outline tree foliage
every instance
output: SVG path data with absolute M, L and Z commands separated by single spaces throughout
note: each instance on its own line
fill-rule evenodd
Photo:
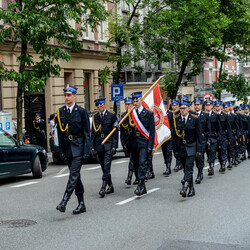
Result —
M 108 14 L 102 1 L 98 0 L 70 0 L 16 0 L 9 3 L 7 9 L 0 8 L 0 19 L 4 21 L 4 26 L 0 31 L 0 42 L 3 44 L 15 43 L 19 46 L 21 51 L 17 59 L 19 66 L 18 70 L 0 67 L 0 74 L 3 80 L 7 80 L 14 81 L 18 83 L 16 104 L 17 110 L 18 138 L 22 140 L 22 107 L 24 92 L 29 93 L 40 92 L 44 89 L 47 78 L 53 75 L 59 75 L 60 71 L 59 60 L 64 60 L 69 61 L 71 56 L 70 52 L 79 50 L 82 45 L 80 39 L 87 23 L 94 29 L 100 21 L 104 21 Z M 80 24 L 77 28 L 70 25 L 71 19 Z M 33 55 L 35 51 L 40 57 L 36 61 Z M 56 42 L 56 46 L 50 43 L 53 38 Z
M 213 87 L 214 89 L 213 93 L 216 99 L 220 100 L 222 91 L 225 90 L 233 95 L 237 100 L 241 100 L 243 101 L 248 97 L 246 96 L 250 96 L 250 85 L 246 78 L 245 78 L 243 74 L 235 75 L 228 75 L 228 73 L 227 72 L 223 72 L 220 77 L 218 81 L 213 83 Z

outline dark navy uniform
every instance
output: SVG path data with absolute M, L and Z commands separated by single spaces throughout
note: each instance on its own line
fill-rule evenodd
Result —
M 70 173 L 63 200 L 57 207 L 58 211 L 65 212 L 65 208 L 68 201 L 74 190 L 76 195 L 78 199 L 79 205 L 73 212 L 75 214 L 81 213 L 86 211 L 86 209 L 83 198 L 84 190 L 83 184 L 82 184 L 80 172 L 83 160 L 87 161 L 89 157 L 90 153 L 90 125 L 87 110 L 76 104 L 75 104 L 70 108 L 65 105 L 57 111 L 57 117 L 56 121 L 58 130 L 59 147 L 59 151 L 61 155 L 65 155 L 67 159 L 69 171 Z M 76 94 L 77 87 L 69 86 L 64 89 L 64 92 L 67 93 Z
M 210 142 L 211 130 L 211 125 L 210 121 L 209 116 L 208 114 L 202 111 L 200 111 L 200 112 L 195 115 L 197 115 L 200 122 L 201 132 L 201 138 L 202 142 L 201 147 L 202 145 L 201 151 L 202 155 L 201 157 L 197 157 L 195 158 L 196 166 L 198 169 L 198 174 L 195 182 L 198 184 L 202 181 L 203 177 L 203 170 L 205 163 L 205 159 L 204 155 L 206 151 L 207 143 Z
M 208 113 L 211 125 L 211 131 L 210 142 L 210 146 L 207 147 L 207 152 L 209 167 L 208 171 L 208 175 L 213 175 L 214 173 L 214 163 L 216 158 L 216 154 L 219 140 L 220 140 L 222 132 L 221 127 L 221 126 L 219 117 L 220 116 L 213 111 L 210 113 Z
M 102 177 L 103 182 L 102 187 L 99 193 L 102 198 L 106 194 L 114 192 L 113 187 L 111 176 L 111 167 L 112 157 L 118 145 L 117 129 L 113 134 L 103 145 L 101 144 L 107 135 L 111 132 L 114 127 L 117 120 L 116 115 L 112 113 L 106 110 L 102 118 L 100 112 L 95 113 L 92 118 L 91 144 L 91 148 L 97 151 L 101 166 L 103 174 Z M 107 185 L 110 187 L 106 190 Z
M 232 135 L 231 127 L 229 122 L 228 115 L 222 111 L 218 114 L 218 115 L 221 128 L 220 139 L 218 147 L 218 157 L 220 164 L 221 167 L 219 171 L 222 172 L 226 171 L 225 170 L 226 162 L 228 158 L 228 142 L 231 141 Z
M 233 162 L 232 163 L 232 165 L 236 166 L 238 164 L 236 160 L 237 155 L 237 151 L 236 144 L 238 144 L 239 138 L 239 123 L 237 114 L 229 112 L 231 113 L 228 114 L 229 122 L 231 127 L 232 133 L 232 137 L 229 144 L 228 153 L 229 161 Z
M 193 184 L 193 168 L 196 155 L 201 155 L 202 146 L 201 131 L 199 119 L 196 115 L 188 113 L 187 121 L 182 121 L 181 113 L 173 116 L 174 121 L 173 144 L 173 150 L 174 154 L 179 156 L 184 170 L 184 183 L 183 188 L 180 193 L 184 197 L 186 197 L 187 189 L 189 189 L 188 197 L 195 195 Z M 187 102 L 183 102 L 184 105 Z M 181 105 L 182 108 L 182 104 Z
M 145 181 L 147 172 L 147 168 L 148 154 L 152 152 L 154 144 L 155 130 L 155 124 L 153 114 L 152 112 L 141 105 L 139 109 L 135 109 L 131 112 L 136 112 L 129 115 L 128 120 L 128 125 L 131 132 L 129 135 L 129 142 L 128 147 L 130 151 L 135 170 L 136 171 L 139 183 L 135 191 L 135 195 L 141 195 L 147 193 L 145 185 Z M 133 101 L 141 101 L 142 92 L 136 92 L 132 93 L 132 97 Z M 139 128 L 138 129 L 133 120 L 136 116 L 138 120 L 143 126 Z M 149 135 L 149 138 L 146 138 L 142 133 L 142 127 L 143 127 Z
M 242 141 L 242 155 L 241 159 L 244 160 L 246 160 L 246 154 L 247 146 L 248 130 L 248 116 L 244 114 L 242 114 L 242 126 L 243 130 Z
M 250 115 L 247 115 L 248 124 L 248 128 L 247 132 L 248 130 L 247 140 L 247 144 L 248 158 L 250 158 Z
M 37 145 L 38 145 L 46 149 L 47 148 L 46 145 L 46 124 L 44 120 L 42 119 L 38 119 L 40 120 L 35 120 L 33 121 L 33 125 L 35 130 L 35 134 L 36 140 Z M 36 116 L 41 116 L 40 114 L 36 114 Z
M 121 124 L 120 131 L 120 135 L 121 143 L 125 151 L 126 152 L 128 153 L 130 158 L 128 168 L 128 176 L 126 180 L 125 181 L 126 184 L 131 185 L 131 182 L 133 174 L 133 173 L 137 174 L 135 172 L 134 165 L 132 159 L 131 154 L 129 150 L 130 133 L 132 133 L 131 127 L 130 129 L 128 122 L 128 119 L 127 119 Z M 120 120 L 121 119 L 128 113 L 126 112 L 124 112 L 121 116 Z
M 171 175 L 171 171 L 172 153 L 172 148 L 173 150 L 172 141 L 172 137 L 165 142 L 163 143 L 161 147 L 162 149 L 164 160 L 164 162 L 166 166 L 166 171 L 163 172 L 164 177 L 165 176 L 169 176 L 170 173 Z M 171 134 L 173 133 L 173 112 L 166 110 L 167 116 L 168 117 Z

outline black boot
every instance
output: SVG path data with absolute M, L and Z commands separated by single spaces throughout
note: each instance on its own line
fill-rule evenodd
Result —
M 147 179 L 154 179 L 155 177 L 154 171 L 152 170 L 150 171 L 149 171 L 147 175 Z
M 228 159 L 228 164 L 227 168 L 231 169 L 232 167 L 232 165 L 233 159 L 231 158 Z
M 221 172 L 225 172 L 226 168 L 226 161 L 222 161 L 221 168 L 218 170 Z
M 69 194 L 65 192 L 64 196 L 61 202 L 61 203 L 55 208 L 61 212 L 65 212 L 66 211 L 66 207 L 67 203 L 70 198 L 70 195 Z
M 129 170 L 128 173 L 127 180 L 126 178 L 125 182 L 127 185 L 131 185 L 132 175 L 133 177 L 133 171 Z
M 178 170 L 182 170 L 183 169 L 181 161 L 179 161 Z
M 209 163 L 208 175 L 210 175 L 208 176 L 214 175 L 214 163 Z
M 190 185 L 189 184 L 187 181 L 185 181 L 182 189 L 180 192 L 180 195 L 182 195 L 182 197 L 186 197 L 187 195 L 187 190 Z
M 241 161 L 247 160 L 246 159 L 246 155 L 244 151 L 241 155 Z
M 107 181 L 103 181 L 102 186 L 99 192 L 100 197 L 103 198 L 105 196 L 106 192 Z
M 138 181 L 137 177 L 133 183 L 133 185 L 138 185 L 139 183 L 139 179 Z
M 167 163 L 166 166 L 166 171 L 164 172 L 163 173 L 164 176 L 168 177 L 171 173 L 171 163 Z
M 140 196 L 147 193 L 146 186 L 145 185 L 145 181 L 143 180 L 139 180 L 139 183 L 135 191 L 133 192 L 137 195 Z
M 195 181 L 196 184 L 200 184 L 203 178 L 203 175 L 202 170 L 199 169 L 198 172 L 197 177 Z
M 181 184 L 184 185 L 185 181 L 184 180 L 184 176 L 182 180 L 181 179 Z
M 77 196 L 78 200 L 78 204 L 79 203 L 76 209 L 72 211 L 74 212 L 73 213 L 74 215 L 79 214 L 85 212 L 86 212 L 86 207 L 84 203 L 83 195 L 79 196 Z
M 109 194 L 114 193 L 114 188 L 112 183 L 111 176 L 110 177 L 110 178 L 108 182 L 108 187 L 106 191 L 106 194 Z
M 176 159 L 176 164 L 173 170 L 175 171 L 173 172 L 178 172 L 179 168 L 180 160 L 178 159 Z
M 195 195 L 195 190 L 193 185 L 193 181 L 192 181 L 189 188 L 188 197 L 191 197 Z

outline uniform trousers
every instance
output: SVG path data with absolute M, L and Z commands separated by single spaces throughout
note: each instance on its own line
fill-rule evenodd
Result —
M 147 149 L 145 148 L 139 148 L 131 150 L 131 154 L 132 160 L 134 165 L 135 173 L 137 173 L 137 176 L 139 180 L 143 180 L 146 178 L 147 168 L 147 164 L 148 156 Z
M 202 143 L 202 156 L 200 157 L 195 157 L 196 168 L 197 167 L 199 171 L 199 172 L 203 172 L 202 171 L 205 165 L 205 158 L 204 154 L 205 156 L 206 146 L 206 141 Z
M 230 141 L 230 144 L 228 144 L 228 158 L 232 159 L 234 160 L 237 154 L 236 149 L 237 151 L 236 145 L 236 141 L 235 136 L 233 136 Z
M 207 148 L 207 152 L 208 160 L 209 163 L 214 163 L 216 158 L 217 146 L 218 145 L 217 138 L 215 139 L 214 137 L 211 141 L 211 145 L 210 148 Z
M 103 174 L 102 179 L 103 181 L 107 181 L 110 182 L 111 180 L 111 166 L 112 158 L 112 154 L 111 150 L 107 150 L 109 151 L 102 151 L 98 152 L 98 155 Z
M 172 140 L 170 140 L 166 141 L 164 144 L 163 143 L 161 147 L 162 149 L 164 160 L 164 162 L 166 165 L 170 163 L 171 165 L 172 159 L 172 151 L 173 147 L 172 144 Z
M 180 156 L 180 160 L 184 169 L 184 180 L 186 183 L 186 181 L 190 183 L 194 182 L 193 181 L 193 170 L 195 158 L 195 155 L 191 156 L 186 156 L 184 157 Z
M 240 153 L 244 153 L 246 151 L 247 145 L 246 146 L 247 140 L 247 131 L 244 131 L 242 136 L 241 137 L 241 141 L 239 143 L 239 149 Z
M 67 158 L 68 166 L 70 174 L 66 188 L 66 192 L 70 195 L 72 195 L 72 194 L 75 189 L 75 192 L 76 196 L 79 196 L 83 194 L 84 192 L 84 187 L 81 180 L 80 169 L 81 171 L 82 161 L 83 161 L 82 156 L 78 156 L 78 157 Z
M 226 139 L 221 142 L 220 143 L 218 147 L 218 158 L 220 163 L 222 163 L 222 162 L 227 160 L 228 158 L 228 140 Z

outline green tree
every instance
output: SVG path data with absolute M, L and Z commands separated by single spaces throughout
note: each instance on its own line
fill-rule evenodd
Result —
M 222 37 L 221 30 L 228 25 L 228 21 L 225 15 L 219 11 L 219 1 L 203 0 L 168 0 L 168 8 L 165 8 L 156 14 L 152 13 L 149 13 L 145 23 L 145 32 L 144 41 L 148 55 L 148 59 L 154 63 L 163 62 L 168 62 L 172 57 L 178 66 L 178 75 L 173 82 L 173 78 L 169 81 L 167 74 L 164 80 L 165 88 L 168 92 L 168 96 L 173 100 L 176 96 L 178 90 L 182 83 L 185 72 L 189 65 L 190 69 L 187 75 L 187 80 L 189 80 L 200 73 L 202 62 L 202 58 L 206 55 L 211 53 L 212 49 L 221 44 L 221 39 Z
M 16 0 L 9 3 L 7 9 L 0 9 L 0 18 L 4 23 L 4 27 L 0 31 L 0 41 L 2 44 L 12 42 L 17 43 L 18 47 L 20 44 L 20 54 L 17 59 L 19 66 L 18 70 L 3 68 L 2 63 L 0 69 L 0 75 L 3 80 L 8 80 L 17 82 L 17 95 L 16 99 L 17 121 L 18 126 L 17 131 L 19 140 L 22 140 L 22 109 L 24 93 L 31 93 L 43 91 L 47 78 L 52 75 L 59 75 L 60 69 L 58 62 L 59 59 L 69 61 L 71 56 L 70 51 L 77 51 L 81 48 L 81 44 L 79 40 L 87 23 L 94 29 L 100 21 L 104 21 L 108 13 L 105 9 L 104 1 L 96 0 L 70 0 Z M 81 25 L 77 28 L 71 26 L 69 20 L 74 20 Z M 49 42 L 51 38 L 56 39 L 58 46 L 50 46 Z M 39 59 L 35 60 L 32 55 L 32 50 L 39 54 Z M 89 14 L 83 17 L 87 10 Z
M 213 83 L 213 87 L 214 89 L 213 93 L 215 97 L 218 101 L 221 97 L 221 93 L 224 89 L 225 90 L 230 93 L 238 100 L 246 101 L 247 96 L 250 96 L 250 85 L 246 78 L 245 78 L 243 74 L 235 75 L 228 75 L 228 73 L 223 71 L 220 77 L 219 81 Z

